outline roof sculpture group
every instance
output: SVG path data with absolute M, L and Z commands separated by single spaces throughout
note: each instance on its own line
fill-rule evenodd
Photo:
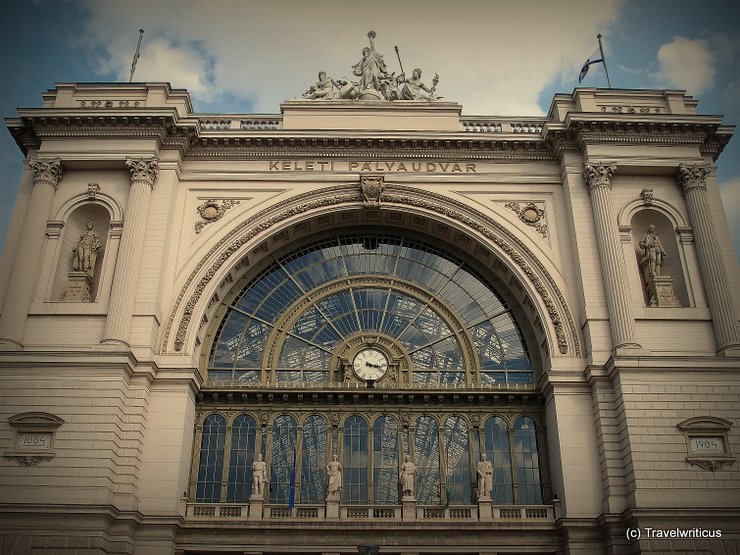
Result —
M 436 86 L 440 77 L 435 73 L 431 88 L 426 86 L 421 80 L 422 70 L 418 68 L 414 69 L 410 78 L 405 75 L 397 46 L 395 49 L 398 56 L 401 72 L 397 75 L 393 72 L 389 73 L 382 55 L 375 50 L 374 40 L 377 34 L 371 30 L 367 35 L 371 46 L 363 48 L 361 60 L 352 67 L 353 75 L 359 79 L 355 81 L 345 78 L 333 79 L 324 70 L 318 72 L 318 81 L 303 93 L 303 98 L 315 100 L 385 100 L 389 101 L 400 100 L 439 101 L 442 97 L 435 94 Z

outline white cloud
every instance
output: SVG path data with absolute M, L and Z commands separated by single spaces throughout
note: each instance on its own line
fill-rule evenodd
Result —
M 740 175 L 719 185 L 720 193 L 736 253 L 740 253 Z
M 659 69 L 656 77 L 671 87 L 681 89 L 686 89 L 688 93 L 696 95 L 708 90 L 712 86 L 716 72 L 715 62 L 710 49 L 708 42 L 704 40 L 694 40 L 679 36 L 668 43 L 663 44 L 658 51 L 657 57 L 659 64 Z
M 444 0 L 406 1 L 377 0 L 370 4 L 341 0 L 289 1 L 250 1 L 174 2 L 131 0 L 124 2 L 103 2 L 83 0 L 90 17 L 86 22 L 88 48 L 106 51 L 109 58 L 98 67 L 101 72 L 112 71 L 127 81 L 139 26 L 145 27 L 144 41 L 135 79 L 170 80 L 175 87 L 190 89 L 197 109 L 220 110 L 224 99 L 240 99 L 253 105 L 242 108 L 263 112 L 277 113 L 281 101 L 295 97 L 316 80 L 316 73 L 323 68 L 333 77 L 350 76 L 351 66 L 359 61 L 370 29 L 377 31 L 376 46 L 392 71 L 399 71 L 394 46 L 398 45 L 406 71 L 420 66 L 428 83 L 436 71 L 440 77 L 438 92 L 448 100 L 461 103 L 466 114 L 534 115 L 542 113 L 537 101 L 543 88 L 561 75 L 573 75 L 573 86 L 584 58 L 594 49 L 595 35 L 616 19 L 622 0 L 603 0 L 595 10 L 590 1 L 538 2 L 467 0 L 453 4 Z

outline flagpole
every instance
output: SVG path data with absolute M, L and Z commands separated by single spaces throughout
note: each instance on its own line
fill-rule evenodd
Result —
M 131 69 L 129 81 L 130 82 L 132 81 L 136 66 L 140 53 L 140 48 L 144 31 L 143 29 L 139 29 L 139 35 L 138 42 L 135 53 L 133 59 Z
M 603 50 L 601 39 L 602 35 L 598 34 L 597 36 L 602 62 L 604 66 L 606 76 L 608 85 L 608 88 L 612 89 L 611 85 L 607 67 Z

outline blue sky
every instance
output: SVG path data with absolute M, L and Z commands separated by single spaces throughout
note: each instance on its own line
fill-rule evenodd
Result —
M 740 8 L 731 0 L 684 1 L 572 0 L 551 1 L 437 0 L 360 2 L 356 0 L 273 1 L 41 0 L 5 0 L 6 25 L 0 39 L 0 111 L 4 117 L 14 116 L 18 107 L 40 107 L 41 93 L 58 82 L 87 81 L 127 81 L 139 28 L 146 29 L 135 81 L 170 81 L 174 87 L 189 89 L 197 112 L 278 113 L 280 101 L 296 97 L 313 82 L 320 68 L 340 78 L 358 61 L 369 29 L 377 31 L 376 46 L 393 70 L 397 70 L 393 47 L 398 45 L 406 67 L 421 67 L 428 82 L 436 71 L 440 76 L 438 93 L 463 105 L 465 115 L 545 115 L 555 92 L 571 92 L 576 85 L 579 69 L 596 45 L 596 33 L 602 34 L 612 86 L 616 88 L 659 88 L 682 89 L 699 100 L 700 114 L 724 114 L 726 124 L 740 124 Z M 719 182 L 736 249 L 740 253 L 740 139 L 735 137 L 717 163 Z M 4 242 L 22 167 L 22 155 L 7 131 L 0 131 L 0 249 Z M 593 66 L 583 86 L 607 86 L 601 66 Z

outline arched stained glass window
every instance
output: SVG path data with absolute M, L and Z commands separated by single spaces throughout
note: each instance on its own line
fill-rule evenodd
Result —
M 270 500 L 274 503 L 289 503 L 291 487 L 291 475 L 295 470 L 296 462 L 296 445 L 297 425 L 295 417 L 287 415 L 280 415 L 275 419 L 272 430 L 272 445 L 270 465 Z
M 376 504 L 398 504 L 398 477 L 399 471 L 398 450 L 398 427 L 395 418 L 388 416 L 382 416 L 375 420 L 373 431 L 373 499 Z
M 520 417 L 514 423 L 514 454 L 516 462 L 517 478 L 519 489 L 519 503 L 524 504 L 537 504 L 542 503 L 542 496 L 540 482 L 540 473 L 536 434 L 534 421 L 528 417 Z
M 446 490 L 449 497 L 447 501 L 451 504 L 470 504 L 473 500 L 471 481 L 471 475 L 469 441 L 468 428 L 465 419 L 459 416 L 451 416 L 445 420 L 443 432 L 444 443 Z
M 532 382 L 532 368 L 521 332 L 503 298 L 463 260 L 427 243 L 403 236 L 353 234 L 325 239 L 278 258 L 243 287 L 236 296 L 228 298 L 226 312 L 215 335 L 208 363 L 209 383 L 224 382 L 251 383 L 265 378 L 279 382 L 308 382 L 325 383 L 331 379 L 330 367 L 348 338 L 366 334 L 385 337 L 406 353 L 412 367 L 412 382 L 434 384 L 461 384 L 478 372 L 483 382 Z
M 301 504 L 323 503 L 326 497 L 327 477 L 326 473 L 327 455 L 327 426 L 326 419 L 317 415 L 311 415 L 304 421 L 303 430 L 301 464 L 300 497 Z
M 252 482 L 252 473 L 251 466 L 254 460 L 256 432 L 256 422 L 253 416 L 244 414 L 237 417 L 232 424 L 232 429 L 227 492 L 227 502 L 247 502 L 251 494 Z
M 507 424 L 501 417 L 491 417 L 486 420 L 484 427 L 484 437 L 486 453 L 494 468 L 494 478 L 493 499 L 494 504 L 510 504 L 514 503 L 510 445 Z
M 417 467 L 416 496 L 418 505 L 436 505 L 440 503 L 440 467 L 439 436 L 438 425 L 435 419 L 430 416 L 423 416 L 417 419 L 414 439 L 415 463 Z
M 206 417 L 203 424 L 198 477 L 196 485 L 196 502 L 216 502 L 220 500 L 223 472 L 226 420 L 222 415 L 214 414 Z
M 366 504 L 368 500 L 369 461 L 368 454 L 368 428 L 366 420 L 359 416 L 351 416 L 344 422 L 343 463 L 343 472 L 342 501 L 349 504 Z

